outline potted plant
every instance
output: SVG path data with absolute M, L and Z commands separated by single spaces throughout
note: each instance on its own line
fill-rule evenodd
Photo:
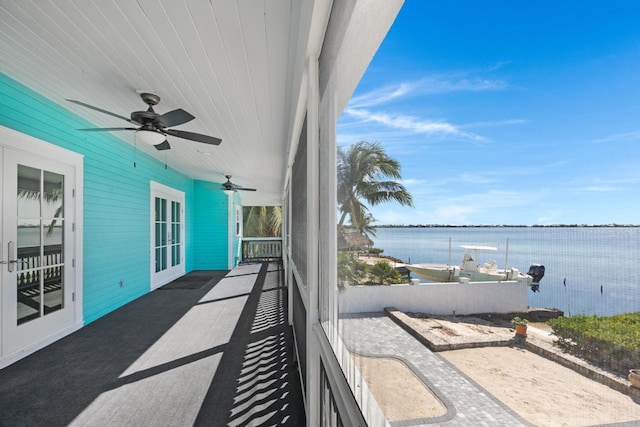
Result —
M 514 323 L 516 336 L 526 337 L 527 333 L 527 328 L 528 320 L 517 316 L 513 318 L 511 322 Z
M 628 378 L 632 385 L 637 388 L 640 388 L 640 369 L 630 369 Z

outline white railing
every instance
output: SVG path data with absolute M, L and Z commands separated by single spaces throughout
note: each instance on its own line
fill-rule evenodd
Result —
M 242 242 L 242 261 L 253 260 L 276 259 L 282 258 L 282 239 L 270 237 L 266 238 L 252 237 L 243 237 Z
M 40 283 L 40 274 L 43 274 L 45 285 L 50 284 L 59 284 L 62 279 L 63 262 L 62 257 L 62 245 L 46 245 L 41 255 L 41 248 L 37 246 L 18 248 L 17 277 L 18 290 L 21 292 L 39 287 Z

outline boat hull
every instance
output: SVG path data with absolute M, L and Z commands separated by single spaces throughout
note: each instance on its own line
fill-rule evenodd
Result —
M 439 282 L 450 282 L 457 281 L 458 278 L 454 278 L 454 269 L 450 266 L 434 264 L 414 264 L 404 266 L 412 272 L 427 280 Z
M 454 282 L 459 282 L 461 278 L 465 278 L 472 282 L 501 281 L 511 280 L 518 281 L 526 281 L 527 285 L 531 284 L 532 278 L 525 274 L 515 271 L 510 270 L 506 272 L 501 270 L 496 270 L 488 272 L 478 271 L 465 271 L 456 266 L 433 264 L 412 264 L 406 266 L 407 269 L 426 280 L 445 283 Z

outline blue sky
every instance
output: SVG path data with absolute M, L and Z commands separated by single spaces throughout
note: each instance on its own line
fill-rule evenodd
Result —
M 640 224 L 640 1 L 503 1 L 407 0 L 338 123 L 338 145 L 344 148 L 360 140 L 379 142 L 402 166 L 402 182 L 414 197 L 414 209 L 390 203 L 370 208 L 378 224 L 606 224 L 611 223 Z

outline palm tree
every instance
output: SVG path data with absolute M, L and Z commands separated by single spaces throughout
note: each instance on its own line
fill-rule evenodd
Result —
M 337 190 L 338 204 L 341 215 L 338 225 L 341 229 L 348 214 L 353 226 L 364 231 L 365 225 L 369 226 L 373 218 L 367 213 L 368 209 L 365 202 L 371 205 L 377 205 L 384 202 L 395 201 L 405 206 L 413 206 L 413 199 L 404 186 L 397 182 L 389 179 L 401 179 L 400 164 L 396 160 L 389 158 L 380 144 L 365 141 L 361 141 L 351 146 L 347 152 L 338 147 L 338 186 Z
M 245 236 L 258 237 L 281 237 L 282 210 L 281 206 L 252 206 L 250 207 L 244 207 L 244 214 L 243 233 Z
M 363 215 L 362 217 L 356 216 L 351 215 L 351 225 L 355 230 L 364 235 L 376 237 L 376 228 L 374 224 L 375 220 L 372 214 L 364 210 L 359 212 Z

